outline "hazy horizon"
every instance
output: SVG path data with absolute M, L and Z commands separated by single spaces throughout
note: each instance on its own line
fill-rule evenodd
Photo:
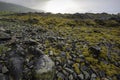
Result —
M 34 9 L 40 10 L 44 10 L 45 12 L 58 13 L 87 13 L 85 12 L 94 13 L 104 13 L 102 12 L 111 13 L 120 13 L 120 4 L 119 6 L 120 0 L 5 0 L 7 1 L 3 0 L 0 0 L 1 1 L 12 3 L 20 5 Z

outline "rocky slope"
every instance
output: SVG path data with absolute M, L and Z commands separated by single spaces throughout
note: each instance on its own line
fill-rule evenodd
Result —
M 12 17 L 10 16 L 1 16 L 0 23 L 0 79 L 3 80 L 12 80 L 11 77 L 14 80 L 120 80 L 120 47 L 120 37 L 119 33 L 120 27 L 109 27 L 111 28 L 105 27 L 91 27 L 91 25 L 80 27 L 71 25 L 71 21 L 66 19 L 61 18 L 57 18 L 51 17 L 45 14 L 41 16 L 40 14 L 36 15 L 36 14 L 31 16 L 35 18 L 36 19 L 32 19 L 26 18 L 30 15 L 28 14 L 19 14 L 15 19 L 13 14 Z M 57 23 L 56 19 L 60 20 L 61 24 L 61 26 L 56 25 L 55 23 L 59 24 L 59 20 Z M 68 22 L 66 24 L 62 23 L 64 22 Z M 41 22 L 44 21 L 44 23 Z M 44 26 L 42 25 L 45 24 Z M 48 24 L 49 26 L 46 25 Z

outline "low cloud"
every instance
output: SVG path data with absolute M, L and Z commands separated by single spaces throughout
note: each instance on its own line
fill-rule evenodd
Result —
M 61 12 L 61 10 L 66 13 L 66 12 L 70 13 L 77 12 L 81 12 L 79 13 L 84 12 L 96 12 L 100 13 L 101 12 L 116 13 L 120 13 L 120 4 L 119 6 L 120 0 L 0 0 L 1 1 L 8 2 L 12 3 L 17 4 L 31 8 L 36 9 L 47 11 L 53 12 L 51 11 Z M 64 5 L 65 7 L 68 6 L 68 8 L 64 9 Z M 69 6 L 67 5 L 69 4 Z M 68 4 L 67 3 L 68 1 Z

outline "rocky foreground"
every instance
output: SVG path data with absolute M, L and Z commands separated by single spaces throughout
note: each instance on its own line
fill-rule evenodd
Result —
M 0 80 L 120 80 L 120 46 L 119 41 L 109 40 L 105 39 L 110 36 L 104 36 L 104 38 L 98 39 L 98 38 L 106 33 L 102 32 L 107 32 L 107 28 L 105 31 L 101 31 L 99 28 L 94 29 L 93 31 L 87 30 L 83 28 L 83 29 L 78 30 L 79 28 L 73 28 L 69 28 L 73 31 L 70 31 L 68 26 L 66 29 L 68 29 L 67 32 L 64 32 L 64 29 L 59 28 L 59 31 L 56 29 L 52 31 L 52 28 L 48 29 L 40 26 L 27 25 L 23 25 L 16 23 L 13 20 L 13 23 L 6 23 L 10 21 L 3 22 L 1 20 L 0 27 Z M 95 39 L 94 41 L 89 37 L 86 38 L 86 34 L 90 35 L 94 34 L 98 35 Z M 74 36 L 75 31 L 76 29 L 80 32 L 77 34 L 82 34 L 81 36 L 79 35 L 81 38 L 77 36 Z M 91 44 L 89 40 L 93 41 L 94 43 L 95 44 Z M 63 35 L 65 34 L 69 34 L 67 36 Z M 79 38 L 74 38 L 74 37 L 78 37 Z M 119 34 L 115 34 L 118 35 L 119 38 Z M 111 29 L 108 30 L 111 31 Z M 63 32 L 60 31 L 63 30 Z

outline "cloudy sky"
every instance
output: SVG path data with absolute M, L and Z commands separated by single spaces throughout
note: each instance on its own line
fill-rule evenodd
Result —
M 58 13 L 77 13 L 75 12 L 83 13 L 87 12 L 100 13 L 104 12 L 111 13 L 120 13 L 120 0 L 0 0 L 0 1 L 4 1 L 17 4 L 25 6 L 31 8 L 41 10 L 43 10 L 47 12 Z

